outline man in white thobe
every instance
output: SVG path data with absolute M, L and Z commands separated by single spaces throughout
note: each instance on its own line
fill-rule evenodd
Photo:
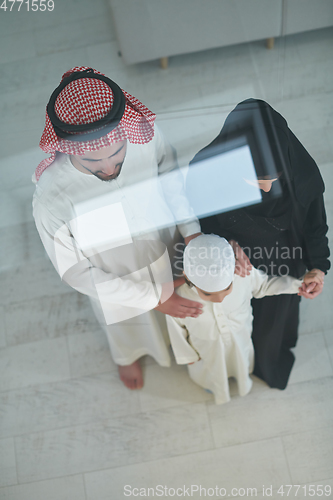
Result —
M 45 128 L 40 145 L 43 150 L 52 154 L 51 158 L 42 162 L 37 168 L 34 180 L 36 187 L 33 202 L 33 211 L 38 231 L 49 257 L 63 280 L 76 290 L 89 296 L 96 314 L 107 335 L 112 355 L 119 368 L 120 377 L 128 388 L 134 389 L 142 387 L 143 381 L 138 358 L 151 354 L 161 366 L 169 366 L 170 360 L 164 335 L 163 315 L 157 316 L 154 310 L 180 317 L 190 316 L 197 317 L 201 312 L 201 303 L 180 298 L 173 290 L 170 262 L 170 250 L 177 239 L 176 223 L 186 243 L 200 232 L 199 222 L 191 213 L 182 189 L 181 177 L 176 168 L 174 152 L 164 139 L 154 123 L 155 116 L 141 103 L 104 76 L 89 68 L 75 68 L 63 76 L 62 82 L 52 95 L 47 108 Z

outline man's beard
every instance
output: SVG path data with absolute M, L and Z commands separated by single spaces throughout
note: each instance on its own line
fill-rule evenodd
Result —
M 111 181 L 116 179 L 120 174 L 123 165 L 123 161 L 122 163 L 117 165 L 116 168 L 117 169 L 118 169 L 115 173 L 110 176 L 107 176 L 101 172 L 98 171 L 92 174 L 102 181 L 107 182 L 111 182 Z

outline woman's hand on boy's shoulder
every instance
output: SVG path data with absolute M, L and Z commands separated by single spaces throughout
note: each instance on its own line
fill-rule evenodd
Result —
M 202 233 L 200 232 L 198 233 L 196 233 L 191 235 L 184 238 L 185 245 L 187 246 L 190 241 L 195 238 L 201 235 Z
M 236 261 L 235 266 L 235 274 L 236 274 L 242 277 L 245 277 L 249 275 L 252 269 L 252 265 L 249 258 L 247 256 L 239 244 L 234 240 L 230 240 L 229 243 L 232 247 L 234 251 Z
M 299 289 L 298 295 L 307 298 L 312 299 L 318 296 L 322 292 L 324 283 L 324 277 L 325 275 L 323 271 L 314 268 L 310 271 L 304 276 L 302 285 Z

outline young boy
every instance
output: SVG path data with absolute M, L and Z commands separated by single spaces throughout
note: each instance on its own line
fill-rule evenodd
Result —
M 314 282 L 321 282 L 322 278 L 313 274 L 305 275 L 303 285 L 301 280 L 289 276 L 283 277 L 270 277 L 258 269 L 252 268 L 250 275 L 245 277 L 234 275 L 235 259 L 233 249 L 225 239 L 215 235 L 200 235 L 189 243 L 184 252 L 184 273 L 186 282 L 176 292 L 183 297 L 203 303 L 203 313 L 197 318 L 188 317 L 183 319 L 167 316 L 167 321 L 172 347 L 178 364 L 189 364 L 189 376 L 198 384 L 214 394 L 216 405 L 230 401 L 228 377 L 236 377 L 240 396 L 244 396 L 251 390 L 252 381 L 249 375 L 253 371 L 254 353 L 251 337 L 253 316 L 252 315 L 251 299 L 271 295 L 299 293 L 299 288 Z

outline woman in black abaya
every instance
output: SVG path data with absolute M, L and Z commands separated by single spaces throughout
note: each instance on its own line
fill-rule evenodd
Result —
M 242 247 L 254 266 L 273 275 L 289 275 L 300 278 L 308 271 L 319 269 L 324 277 L 330 267 L 325 208 L 323 200 L 324 184 L 316 164 L 289 128 L 284 118 L 263 101 L 250 99 L 241 103 L 229 114 L 219 135 L 192 159 L 191 165 L 210 156 L 212 150 L 227 141 L 232 131 L 233 113 L 240 113 L 255 105 L 261 108 L 266 130 L 275 128 L 276 135 L 269 133 L 268 137 L 274 152 L 278 151 L 276 144 L 277 139 L 287 172 L 282 169 L 281 158 L 276 158 L 279 181 L 282 189 L 282 196 L 273 199 L 269 195 L 274 179 L 267 176 L 258 178 L 258 185 L 262 194 L 262 203 L 252 206 L 218 214 L 201 219 L 201 228 L 204 233 L 214 233 L 236 242 Z M 300 295 L 281 295 L 252 300 L 254 319 L 252 336 L 255 352 L 255 363 L 254 374 L 264 380 L 271 387 L 282 389 L 286 387 L 295 358 L 290 349 L 296 346 L 299 317 L 299 309 Z M 304 286 L 300 294 L 306 298 L 313 298 L 321 293 L 323 285 L 311 285 L 307 290 Z

